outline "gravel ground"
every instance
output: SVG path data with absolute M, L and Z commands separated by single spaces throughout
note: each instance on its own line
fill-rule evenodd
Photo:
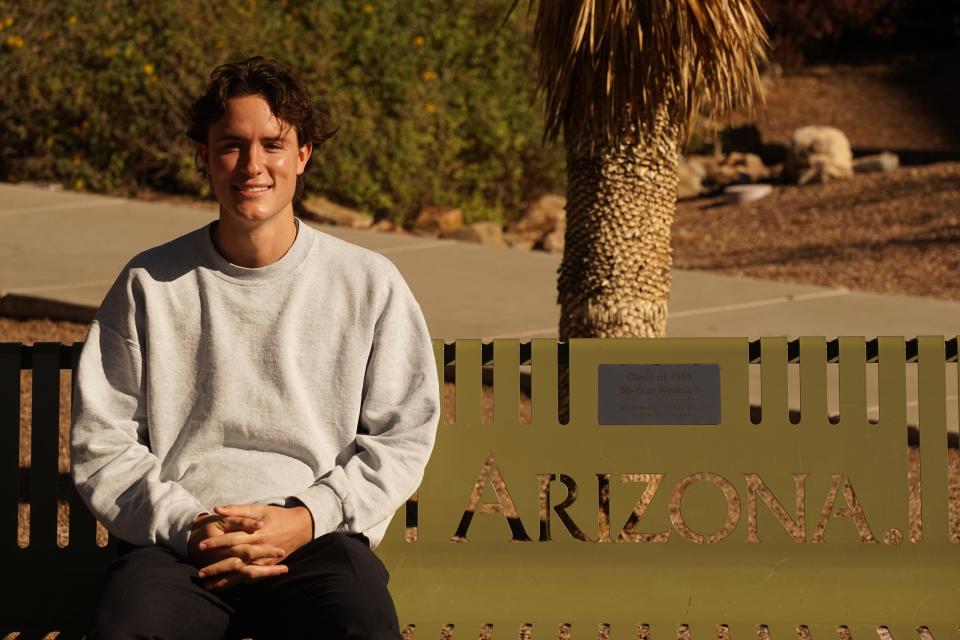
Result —
M 732 125 L 755 121 L 764 144 L 787 144 L 794 129 L 812 124 L 838 127 L 848 138 L 856 156 L 888 149 L 901 155 L 901 168 L 891 173 L 856 175 L 852 180 L 805 187 L 777 185 L 773 194 L 754 204 L 731 207 L 718 198 L 680 202 L 672 235 L 676 267 L 781 281 L 790 281 L 887 293 L 903 293 L 960 301 L 960 284 L 955 277 L 960 261 L 955 242 L 960 238 L 960 123 L 953 110 L 960 97 L 960 84 L 945 80 L 955 75 L 960 49 L 926 54 L 904 55 L 882 64 L 818 66 L 768 81 L 765 105 L 754 118 L 733 117 Z
M 960 252 L 956 249 L 960 234 L 960 162 L 945 162 L 919 167 L 905 167 L 889 173 L 857 175 L 851 180 L 804 186 L 777 186 L 772 194 L 757 202 L 741 206 L 725 204 L 722 197 L 679 202 L 673 232 L 675 267 L 780 281 L 790 281 L 886 293 L 901 293 L 960 301 L 960 281 L 955 276 L 960 270 Z
M 956 67 L 960 60 L 960 50 L 946 50 L 933 53 L 901 56 L 882 63 L 853 65 L 813 66 L 769 81 L 766 88 L 766 106 L 760 110 L 756 119 L 765 143 L 786 143 L 794 129 L 811 124 L 834 126 L 844 131 L 855 151 L 885 150 L 920 153 L 916 156 L 960 156 L 960 127 L 954 111 L 960 96 L 960 84 L 947 80 L 956 75 Z M 735 124 L 747 122 L 747 117 L 733 118 Z

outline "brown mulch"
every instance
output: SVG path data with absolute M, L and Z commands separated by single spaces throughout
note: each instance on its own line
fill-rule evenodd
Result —
M 918 295 L 960 301 L 960 250 L 960 162 L 947 162 L 918 167 L 905 167 L 889 173 L 856 175 L 853 179 L 820 185 L 776 186 L 773 193 L 758 202 L 740 206 L 725 204 L 722 197 L 679 202 L 673 232 L 674 263 L 675 267 L 772 280 L 798 282 L 876 292 Z
M 956 243 L 960 236 L 960 125 L 953 108 L 960 99 L 960 83 L 949 82 L 960 59 L 960 49 L 932 53 L 902 54 L 883 63 L 808 67 L 766 82 L 766 105 L 752 118 L 732 117 L 731 125 L 756 124 L 765 145 L 785 145 L 796 128 L 809 125 L 829 125 L 844 131 L 856 155 L 888 149 L 901 155 L 901 168 L 890 173 L 855 175 L 852 180 L 805 186 L 777 185 L 771 195 L 752 205 L 727 205 L 721 197 L 679 202 L 673 236 L 675 267 L 766 279 L 960 300 L 960 284 L 955 277 L 960 263 Z
M 953 153 L 960 151 L 960 127 L 953 110 L 960 99 L 960 84 L 950 81 L 960 60 L 960 51 L 944 51 L 931 54 L 903 55 L 882 63 L 855 65 L 812 66 L 766 81 L 766 105 L 758 111 L 756 121 L 763 134 L 763 142 L 786 143 L 794 129 L 811 124 L 834 126 L 844 131 L 854 150 L 878 150 Z M 742 124 L 751 120 L 742 116 L 732 118 L 734 124 Z

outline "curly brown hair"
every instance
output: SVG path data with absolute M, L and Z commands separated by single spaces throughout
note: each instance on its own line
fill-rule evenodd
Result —
M 260 95 L 267 101 L 274 116 L 295 129 L 299 147 L 312 140 L 315 151 L 325 142 L 335 134 L 339 127 L 330 129 L 330 114 L 325 104 L 311 99 L 301 84 L 295 79 L 287 66 L 275 60 L 255 56 L 242 61 L 223 64 L 213 70 L 204 93 L 183 113 L 188 126 L 186 135 L 196 143 L 208 144 L 209 127 L 225 114 L 228 99 L 239 96 Z M 299 201 L 303 192 L 303 173 L 297 177 L 294 201 Z M 209 178 L 206 168 L 202 163 L 197 149 L 195 156 L 195 164 L 199 173 Z

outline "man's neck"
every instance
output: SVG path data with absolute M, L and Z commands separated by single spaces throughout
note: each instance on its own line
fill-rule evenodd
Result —
M 243 267 L 254 268 L 267 266 L 279 260 L 292 247 L 297 235 L 297 227 L 292 215 L 272 220 L 254 227 L 246 227 L 238 225 L 222 218 L 215 224 L 213 232 L 213 242 L 217 251 L 231 263 Z

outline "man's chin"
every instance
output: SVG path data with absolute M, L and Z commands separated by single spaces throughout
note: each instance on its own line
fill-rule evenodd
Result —
M 226 217 L 241 224 L 251 225 L 255 225 L 263 223 L 275 218 L 280 214 L 280 211 L 269 209 L 239 206 L 229 209 L 221 207 L 220 215 L 221 219 Z

